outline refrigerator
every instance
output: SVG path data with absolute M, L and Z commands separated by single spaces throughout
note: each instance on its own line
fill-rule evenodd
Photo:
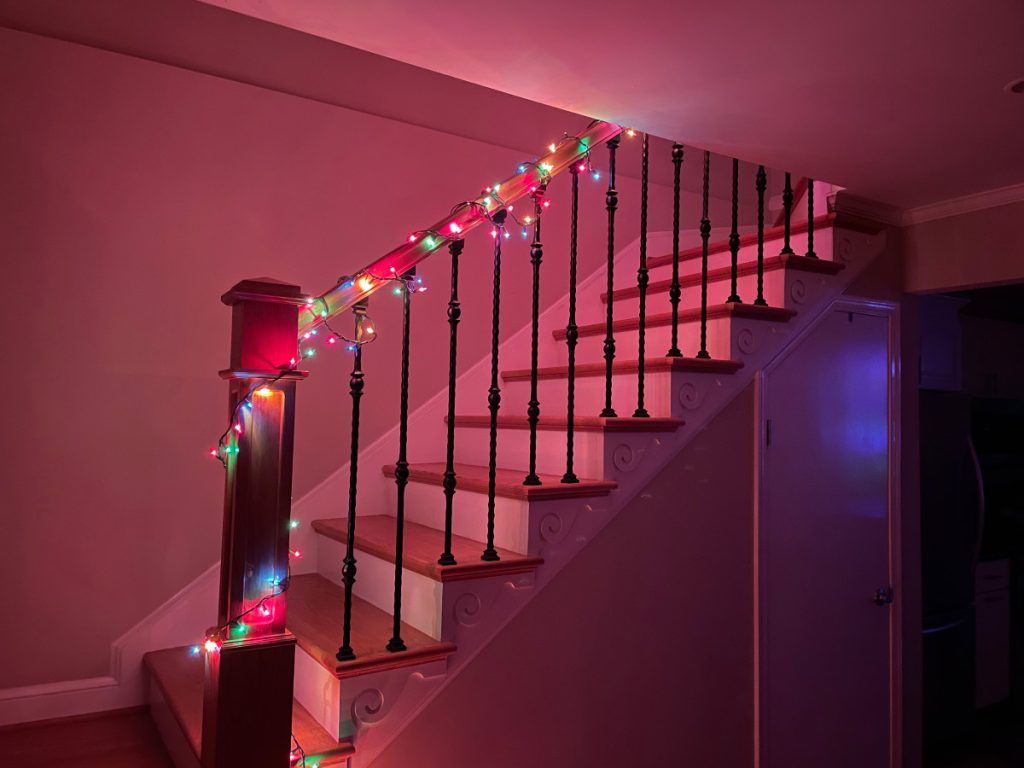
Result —
M 934 749 L 968 736 L 973 728 L 975 707 L 975 649 L 974 572 L 982 550 L 985 521 L 984 485 L 981 464 L 972 436 L 973 422 L 971 397 L 961 392 L 920 390 L 922 612 L 923 616 L 923 710 L 925 747 Z

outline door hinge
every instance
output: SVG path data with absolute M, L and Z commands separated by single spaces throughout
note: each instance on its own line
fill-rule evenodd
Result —
M 772 419 L 766 419 L 765 426 L 765 446 L 771 446 L 772 428 Z

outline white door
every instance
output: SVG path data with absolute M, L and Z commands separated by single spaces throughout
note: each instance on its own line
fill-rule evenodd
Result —
M 764 373 L 763 399 L 765 423 L 762 495 L 759 509 L 760 691 L 761 768 L 886 768 L 891 762 L 891 633 L 894 609 L 875 593 L 891 585 L 889 485 L 890 417 L 889 317 L 875 314 L 834 310 L 792 352 Z

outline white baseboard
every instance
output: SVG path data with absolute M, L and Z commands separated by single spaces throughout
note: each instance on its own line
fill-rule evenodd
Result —
M 111 647 L 110 674 L 106 676 L 11 688 L 0 689 L 0 726 L 58 718 L 143 705 L 147 699 L 142 658 L 149 651 L 199 642 L 206 628 L 216 621 L 216 609 L 219 578 L 219 563 L 215 563 L 154 611 L 115 640 Z

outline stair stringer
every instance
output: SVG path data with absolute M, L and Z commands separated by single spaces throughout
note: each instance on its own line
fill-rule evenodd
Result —
M 731 331 L 733 352 L 745 366 L 734 374 L 675 372 L 664 374 L 673 416 L 686 420 L 686 426 L 674 433 L 615 433 L 606 446 L 606 478 L 618 482 L 618 489 L 608 496 L 539 502 L 530 505 L 530 551 L 545 558 L 535 574 L 505 578 L 485 578 L 455 582 L 455 588 L 444 590 L 442 638 L 456 643 L 459 650 L 448 659 L 447 675 L 427 678 L 400 670 L 356 678 L 358 691 L 350 700 L 356 753 L 351 759 L 350 768 L 366 768 L 447 685 L 524 608 L 629 501 L 644 497 L 645 486 L 747 386 L 757 372 L 803 333 L 876 257 L 885 250 L 886 232 L 871 234 L 837 226 L 819 235 L 819 253 L 829 253 L 846 268 L 836 276 L 804 280 L 797 276 L 787 287 L 790 302 L 800 311 L 791 321 L 779 327 L 739 320 Z M 306 519 L 338 513 L 337 501 L 345 489 L 334 481 L 332 509 L 324 509 L 323 502 L 328 495 L 326 483 L 297 503 Z M 430 417 L 441 421 L 441 406 L 443 392 L 419 410 L 434 411 Z M 473 374 L 489 362 L 484 360 L 459 379 L 459 386 L 473 386 Z M 377 485 L 361 487 L 386 503 L 390 494 L 374 492 L 385 479 L 377 475 Z M 361 465 L 377 472 L 382 462 L 360 456 Z M 389 447 L 387 435 L 366 451 Z M 603 269 L 586 280 L 599 285 L 604 278 Z M 505 344 L 522 343 L 522 332 L 516 334 Z M 545 315 L 559 311 L 558 302 Z M 387 508 L 370 514 L 388 513 Z

